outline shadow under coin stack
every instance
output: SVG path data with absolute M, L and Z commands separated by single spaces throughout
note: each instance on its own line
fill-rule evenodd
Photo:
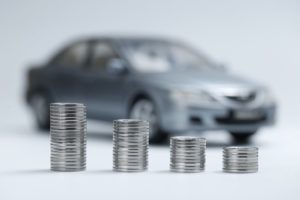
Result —
M 223 170 L 224 172 L 235 173 L 253 173 L 258 171 L 258 148 L 256 147 L 225 147 L 223 150 Z
M 113 125 L 113 168 L 115 171 L 128 172 L 134 172 L 143 171 L 147 170 L 148 166 L 148 156 L 149 134 L 149 124 L 147 121 L 132 119 L 120 119 L 118 120 L 114 120 Z
M 86 166 L 86 109 L 83 104 L 75 103 L 52 103 L 50 106 L 50 126 L 51 148 L 51 171 L 80 171 L 85 170 Z
M 172 137 L 170 141 L 170 149 L 171 153 L 170 164 L 170 170 L 174 172 L 200 172 L 204 170 L 205 168 L 205 156 L 206 144 L 206 140 L 203 138 L 188 136 L 179 136 L 175 137 Z

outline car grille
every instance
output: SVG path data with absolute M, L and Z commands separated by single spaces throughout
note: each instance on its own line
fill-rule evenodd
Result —
M 234 118 L 234 116 L 233 111 L 230 111 L 228 115 L 224 117 L 219 117 L 215 118 L 215 121 L 220 124 L 231 125 L 239 125 L 254 124 L 261 123 L 267 120 L 267 118 L 266 114 L 264 114 L 261 116 L 257 118 L 253 119 L 238 119 Z

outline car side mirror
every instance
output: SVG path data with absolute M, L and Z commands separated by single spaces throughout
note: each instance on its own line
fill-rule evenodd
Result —
M 123 60 L 118 58 L 114 58 L 109 61 L 106 69 L 108 73 L 112 74 L 121 75 L 126 73 L 127 69 L 125 64 Z

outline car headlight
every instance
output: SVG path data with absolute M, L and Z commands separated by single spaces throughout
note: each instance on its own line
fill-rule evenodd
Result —
M 175 90 L 170 93 L 172 99 L 176 101 L 178 103 L 187 104 L 193 106 L 212 106 L 218 104 L 217 100 L 214 98 L 208 93 L 204 91 L 200 91 L 196 92 L 194 91 L 189 91 Z

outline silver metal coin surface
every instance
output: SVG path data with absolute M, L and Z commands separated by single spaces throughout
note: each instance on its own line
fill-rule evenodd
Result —
M 113 167 L 114 171 L 125 172 L 136 172 L 143 171 L 147 170 L 148 166 L 149 127 L 149 122 L 147 121 L 135 119 L 119 119 L 113 121 Z
M 243 147 L 245 146 L 239 147 L 233 146 L 231 147 L 224 147 L 223 150 L 223 170 L 224 172 L 233 173 L 254 173 L 258 171 L 258 148 L 256 147 Z
M 206 139 L 198 137 L 186 136 L 175 136 L 170 139 L 170 170 L 173 172 L 191 173 L 200 172 L 204 170 L 205 168 L 205 157 L 206 143 Z
M 51 171 L 61 171 L 65 172 L 70 171 L 81 171 L 86 169 L 86 108 L 83 104 L 77 103 L 51 103 L 50 106 L 50 135 L 51 145 Z

